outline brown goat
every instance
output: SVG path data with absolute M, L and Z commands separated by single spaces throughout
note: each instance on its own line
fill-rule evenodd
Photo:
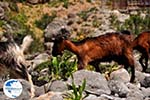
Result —
M 61 55 L 65 49 L 70 51 L 77 55 L 78 61 L 78 68 L 79 70 L 82 69 L 89 64 L 97 64 L 94 62 L 109 62 L 113 60 L 114 61 L 118 62 L 118 64 L 123 64 L 126 69 L 130 66 L 132 75 L 131 76 L 130 82 L 133 82 L 135 78 L 135 72 L 133 55 L 132 50 L 129 39 L 125 38 L 124 34 L 116 33 L 107 33 L 107 34 L 92 38 L 87 38 L 79 42 L 73 42 L 67 39 L 63 36 L 55 39 L 54 42 L 52 53 L 53 56 Z M 62 29 L 62 33 L 64 33 L 63 35 L 67 33 L 70 34 L 64 29 Z M 94 66 L 96 70 L 96 71 L 100 71 L 98 67 L 99 66 Z
M 134 40 L 132 46 L 133 44 L 133 49 L 137 50 L 142 54 L 139 60 L 140 63 L 143 69 L 143 73 L 144 71 L 145 73 L 148 66 L 148 62 L 150 50 L 150 31 L 146 31 L 144 32 L 143 32 L 137 36 Z M 144 62 L 142 61 L 145 60 Z M 144 63 L 145 61 L 145 65 Z

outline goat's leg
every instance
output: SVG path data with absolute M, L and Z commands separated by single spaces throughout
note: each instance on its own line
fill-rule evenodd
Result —
M 147 44 L 143 44 L 142 46 L 143 50 L 141 53 L 142 53 L 141 59 L 140 57 L 139 61 L 143 69 L 143 70 L 141 71 L 146 72 L 147 66 L 148 68 L 148 64 L 149 52 L 149 47 L 148 49 L 149 45 L 150 44 L 145 43 Z M 145 62 L 142 61 L 145 60 Z M 144 64 L 145 64 L 145 65 L 144 66 Z
M 84 69 L 86 65 L 82 60 L 79 60 L 78 63 L 78 70 Z
M 131 77 L 130 82 L 133 83 L 135 79 L 135 70 L 134 65 L 130 65 L 131 69 Z
M 131 50 L 127 50 L 125 56 L 127 60 L 126 61 L 127 64 L 125 64 L 125 68 L 126 67 L 129 65 L 131 69 L 131 75 L 130 82 L 132 82 L 133 83 L 135 79 L 135 72 L 134 59 L 133 55 Z
M 143 66 L 143 72 L 146 72 L 146 70 L 148 66 L 148 54 L 146 55 L 145 53 L 145 66 Z
M 145 65 L 143 63 L 144 58 L 143 53 L 139 60 L 139 62 L 141 65 L 143 69 L 142 71 L 144 72 L 145 70 Z
M 143 69 L 142 71 L 145 72 L 146 72 L 146 71 L 148 64 L 148 56 L 147 56 L 143 54 L 142 53 L 141 59 L 140 57 L 139 61 Z M 143 61 L 145 58 L 145 66 L 143 62 Z

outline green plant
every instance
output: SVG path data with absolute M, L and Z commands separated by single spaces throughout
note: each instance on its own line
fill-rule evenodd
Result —
M 145 18 L 140 16 L 141 13 L 144 13 L 142 12 L 138 12 L 138 14 L 134 14 L 134 15 L 131 14 L 128 20 L 127 18 L 124 23 L 119 22 L 116 16 L 114 15 L 113 14 L 110 18 L 112 19 L 110 21 L 112 26 L 118 30 L 118 31 L 123 30 L 129 30 L 133 33 L 137 35 L 142 31 L 147 30 L 149 30 L 150 24 L 150 20 L 149 11 L 148 11 L 144 14 L 146 14 Z
M 63 4 L 63 7 L 68 8 L 69 4 L 69 0 L 62 0 Z
M 85 0 L 90 3 L 93 1 L 91 0 Z
M 49 14 L 44 14 L 40 20 L 37 20 L 34 22 L 37 27 L 43 30 L 47 27 L 46 26 L 56 18 L 56 12 L 53 12 L 51 16 L 47 15 Z
M 12 34 L 14 38 L 17 43 L 21 44 L 24 37 L 25 36 L 29 34 L 34 38 L 34 40 L 31 45 L 29 49 L 29 52 L 32 53 L 40 51 L 42 51 L 44 48 L 43 44 L 40 40 L 40 39 L 35 37 L 34 33 L 31 29 L 31 27 L 26 24 L 28 21 L 28 17 L 24 14 L 26 13 L 21 12 L 17 13 L 11 12 L 12 13 L 7 13 L 8 19 L 5 23 L 7 23 L 3 25 L 5 26 L 3 27 L 6 27 L 7 31 L 11 32 L 11 34 Z M 10 26 L 9 28 L 6 24 L 7 24 Z
M 94 19 L 92 23 L 93 27 L 94 27 L 98 28 L 101 24 L 101 22 L 97 19 L 95 19 L 95 21 Z
M 86 79 L 84 79 L 81 86 L 79 86 L 75 85 L 74 79 L 72 74 L 71 76 L 72 78 L 72 86 L 71 87 L 73 91 L 72 93 L 68 94 L 68 97 L 66 97 L 70 100 L 70 99 L 73 100 L 83 100 L 84 96 L 83 98 L 83 93 L 85 89 L 86 85 Z
M 49 69 L 50 69 L 50 71 L 51 75 L 55 75 L 53 77 L 57 79 L 63 78 L 61 79 L 67 79 L 77 68 L 77 61 L 75 57 L 73 58 L 72 59 L 73 55 L 71 52 L 67 51 L 65 51 L 62 57 L 58 56 L 57 57 L 53 57 L 51 65 Z
M 106 73 L 107 72 L 112 73 L 110 72 L 115 71 L 113 70 L 118 68 L 118 64 L 116 63 L 113 64 L 102 64 L 98 65 L 101 67 L 99 67 L 101 71 L 101 73 Z
M 91 12 L 95 11 L 97 9 L 94 7 L 87 10 L 79 12 L 81 13 L 76 14 L 83 19 L 85 22 L 89 16 Z
M 55 7 L 60 6 L 63 2 L 63 7 L 68 8 L 69 4 L 69 0 L 51 0 L 53 1 L 49 2 L 49 4 L 51 7 Z
M 4 24 L 5 26 L 5 21 L 4 20 L 0 20 L 0 26 L 1 28 Z
M 64 80 L 68 78 L 77 68 L 77 63 L 76 59 L 72 53 L 68 51 L 65 51 L 65 52 L 62 56 L 52 57 L 52 59 L 43 63 L 41 63 L 41 64 L 37 66 L 35 70 L 39 72 L 40 74 L 40 71 L 44 68 L 49 68 L 48 74 L 44 76 L 40 76 L 39 79 L 42 80 L 50 81 L 55 80 L 64 79 Z

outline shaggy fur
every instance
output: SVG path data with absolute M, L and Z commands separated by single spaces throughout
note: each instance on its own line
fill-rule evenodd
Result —
M 0 42 L 0 74 L 3 78 L 4 74 L 9 74 L 10 76 L 10 78 L 21 78 L 25 79 L 29 81 L 31 85 L 31 95 L 34 96 L 34 89 L 32 80 L 30 74 L 28 73 L 27 66 L 27 61 L 25 59 L 24 55 L 24 51 L 26 50 L 33 40 L 32 40 L 31 36 L 26 36 L 24 39 L 22 44 L 21 47 L 19 46 L 13 41 Z

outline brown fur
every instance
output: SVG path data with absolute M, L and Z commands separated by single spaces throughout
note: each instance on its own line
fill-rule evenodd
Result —
M 132 73 L 131 80 L 129 81 L 133 82 L 135 77 L 134 59 L 133 58 L 132 49 L 130 46 L 130 42 L 131 42 L 124 34 L 116 33 L 107 33 L 107 34 L 92 38 L 87 38 L 79 42 L 73 42 L 69 40 L 61 38 L 58 39 L 54 41 L 53 51 L 52 52 L 53 56 L 55 56 L 62 53 L 64 49 L 66 49 L 76 54 L 78 59 L 78 69 L 82 69 L 89 64 L 89 63 L 93 65 L 97 63 L 95 62 L 102 62 L 109 61 L 109 62 L 113 60 L 117 62 L 119 63 L 117 64 L 123 64 L 127 69 L 129 65 L 131 68 Z M 96 67 L 95 65 L 96 71 L 100 71 L 97 65 Z
M 143 68 L 144 73 L 145 72 L 148 66 L 148 62 L 149 54 L 150 50 L 149 52 L 150 48 L 150 31 L 146 31 L 144 32 L 143 32 L 137 36 L 134 40 L 132 46 L 133 44 L 133 49 L 137 50 L 142 54 L 139 60 L 140 63 Z M 145 65 L 143 61 L 143 60 L 145 60 Z

